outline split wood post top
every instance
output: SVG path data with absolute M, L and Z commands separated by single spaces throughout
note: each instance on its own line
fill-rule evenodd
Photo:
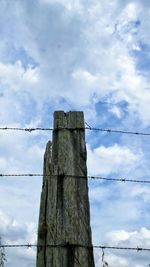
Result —
M 54 126 L 52 143 L 48 141 L 44 159 L 44 164 L 43 187 L 42 189 L 38 233 L 38 245 L 42 245 L 37 249 L 37 267 L 94 267 L 93 251 L 92 247 L 90 223 L 90 216 L 87 179 L 86 156 L 84 116 L 83 112 L 71 112 L 65 113 L 62 111 L 56 111 L 54 114 Z

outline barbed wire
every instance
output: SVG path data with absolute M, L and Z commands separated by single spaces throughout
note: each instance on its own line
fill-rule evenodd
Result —
M 145 183 L 150 184 L 150 181 L 146 180 L 140 180 L 134 179 L 120 178 L 116 178 L 102 177 L 92 176 L 88 176 L 89 179 L 95 179 L 96 181 L 96 179 L 100 180 L 113 181 L 120 182 L 124 182 L 139 183 Z
M 135 135 L 150 136 L 150 133 L 138 132 L 129 131 L 117 130 L 111 129 L 97 128 L 89 127 L 85 127 L 85 130 L 102 131 L 100 132 L 115 133 L 126 134 Z
M 24 248 L 41 247 L 48 247 L 53 248 L 62 247 L 66 248 L 70 246 L 72 246 L 80 248 L 89 248 L 100 249 L 104 249 L 121 250 L 125 250 L 142 251 L 149 251 L 150 253 L 150 248 L 145 248 L 137 246 L 138 247 L 127 247 L 113 246 L 101 245 L 85 246 L 87 245 L 73 244 L 68 243 L 62 244 L 46 244 L 42 245 L 38 244 L 32 244 L 29 243 L 25 244 L 0 244 L 0 248 L 19 248 L 17 247 Z
M 0 127 L 0 130 L 4 130 L 21 131 L 30 132 L 30 133 L 34 131 L 45 131 L 62 130 L 85 130 L 98 131 L 102 132 L 113 133 L 126 134 L 135 135 L 150 136 L 150 133 L 142 132 L 126 131 L 122 130 L 108 129 L 92 127 L 88 126 L 89 127 L 84 127 L 68 128 L 60 128 L 56 129 L 50 128 L 39 128 L 41 127 L 33 128 L 26 128 L 10 127 Z
M 73 177 L 76 178 L 84 178 L 82 179 L 86 178 L 96 180 L 102 180 L 111 181 L 122 182 L 126 183 L 124 182 L 139 183 L 143 183 L 150 184 L 150 180 L 144 180 L 140 179 L 140 180 L 135 179 L 121 178 L 112 178 L 108 177 L 92 176 L 87 175 L 89 176 L 72 175 L 58 174 L 59 175 L 50 174 L 46 174 L 30 173 L 24 173 L 20 174 L 0 174 L 0 177 L 42 177 L 42 176 L 54 178 L 53 177 L 61 176 L 73 178 Z
M 52 128 L 43 128 L 39 127 L 33 128 L 35 127 L 31 128 L 27 128 L 13 127 L 0 127 L 0 130 L 5 130 L 20 131 L 24 131 L 29 132 L 36 131 L 40 130 L 38 131 L 51 131 L 54 129 Z

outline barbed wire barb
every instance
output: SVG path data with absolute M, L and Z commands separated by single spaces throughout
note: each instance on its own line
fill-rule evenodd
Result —
M 109 129 L 99 128 L 89 127 L 85 127 L 85 130 L 102 131 L 100 132 L 115 133 L 126 134 L 133 135 L 137 135 L 150 136 L 150 133 L 139 132 L 129 131 L 119 130 Z
M 80 176 L 76 175 L 78 176 L 66 174 L 63 176 L 72 178 L 75 177 L 73 178 L 78 178 L 85 179 L 86 178 L 94 180 L 100 180 L 116 182 L 120 182 L 127 183 L 127 182 L 134 183 L 141 183 L 150 184 L 150 180 L 138 179 L 140 180 L 136 179 L 120 178 L 103 177 L 99 176 Z M 17 174 L 19 173 L 9 174 L 2 173 L 1 172 L 0 177 L 41 177 L 43 176 L 52 177 L 50 178 L 55 177 L 60 176 L 58 175 L 54 175 L 46 174 L 30 173 L 23 173 Z
M 89 246 L 77 244 L 73 244 L 73 246 L 78 247 L 86 248 L 90 248 L 101 249 L 103 252 L 105 249 L 116 250 L 131 250 L 139 252 L 144 251 L 150 252 L 150 248 L 136 247 L 123 247 L 117 246 L 97 245 Z M 54 248 L 63 247 L 67 247 L 67 244 L 53 244 L 55 245 L 47 244 L 43 245 L 39 244 L 32 244 L 29 243 L 25 244 L 0 244 L 0 248 L 16 248 L 20 247 L 24 248 L 41 247 L 50 247 Z
M 86 124 L 87 126 L 83 128 L 75 128 L 71 129 L 67 128 L 60 128 L 56 130 L 82 130 L 80 129 L 86 130 L 97 131 L 111 133 L 117 133 L 124 134 L 135 135 L 150 136 L 150 133 L 142 132 L 127 131 L 121 130 L 110 129 L 98 128 L 89 126 L 89 123 L 88 125 L 86 121 Z M 57 129 L 49 128 L 43 128 L 39 127 L 33 128 L 27 128 L 11 127 L 0 127 L 0 130 L 4 130 L 5 132 L 5 130 L 20 131 L 30 132 L 31 133 L 33 131 L 52 131 Z

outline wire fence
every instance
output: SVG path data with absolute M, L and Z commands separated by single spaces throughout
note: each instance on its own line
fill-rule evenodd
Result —
M 87 130 L 92 131 L 109 133 L 124 134 L 140 136 L 150 136 L 150 132 L 129 131 L 124 130 L 110 129 L 91 127 L 86 123 L 87 126 L 80 128 L 60 128 L 56 129 L 50 128 L 35 127 L 31 128 L 11 127 L 0 127 L 0 131 L 22 131 L 30 133 L 36 131 L 49 131 L 68 130 L 72 130 L 70 131 L 79 130 Z M 102 252 L 104 249 L 115 250 L 127 250 L 140 252 L 143 251 L 150 252 L 150 248 L 144 248 L 139 246 L 135 247 L 124 247 L 118 246 L 102 245 L 98 245 L 88 246 L 76 244 L 48 244 L 44 245 L 34 244 L 26 243 L 28 244 L 0 244 L 0 248 L 28 248 L 26 249 L 41 247 L 57 248 L 58 247 L 66 248 L 70 246 L 85 248 L 102 249 Z M 94 180 L 99 180 L 116 182 L 120 182 L 127 183 L 125 182 L 134 183 L 150 184 L 150 179 L 131 179 L 123 177 L 123 178 L 104 177 L 98 176 L 79 176 L 71 175 L 67 174 L 69 175 L 64 175 L 64 177 L 77 178 L 86 178 Z M 0 177 L 38 177 L 47 176 L 51 177 L 60 176 L 58 175 L 49 174 L 27 173 L 18 173 L 8 174 L 2 173 L 1 172 Z
M 39 244 L 32 244 L 28 243 L 26 244 L 2 244 L 1 243 L 0 248 L 30 248 L 35 247 L 33 248 L 42 247 L 57 248 L 59 247 L 66 248 L 70 246 L 72 246 L 78 248 L 86 248 L 101 249 L 118 250 L 124 250 L 137 251 L 137 252 L 141 251 L 145 251 L 150 252 L 150 248 L 145 248 L 137 246 L 138 247 L 126 247 L 116 246 L 98 245 L 88 246 L 77 244 L 72 244 L 68 243 L 62 244 L 45 244 L 47 245 Z
M 30 173 L 23 173 L 17 174 L 17 173 L 15 174 L 0 174 L 0 177 L 43 177 L 43 176 L 52 178 L 60 176 L 62 176 L 70 178 L 79 178 L 84 179 L 86 178 L 94 180 L 100 180 L 116 182 L 120 182 L 127 183 L 125 182 L 136 183 L 141 183 L 150 184 L 150 180 L 138 179 L 121 178 L 102 177 L 100 176 L 89 176 L 70 175 L 62 174 L 64 175 L 57 174 L 59 175 L 53 174 L 46 174 Z
M 150 136 L 150 133 L 148 132 L 127 131 L 123 130 L 108 129 L 92 127 L 88 126 L 89 127 L 85 127 L 67 128 L 63 128 L 65 127 L 55 129 L 51 128 L 44 128 L 38 127 L 34 128 L 28 128 L 12 127 L 0 127 L 0 131 L 4 131 L 8 130 L 13 131 L 21 131 L 30 132 L 30 133 L 34 131 L 46 131 L 67 130 L 72 130 L 70 131 L 77 130 L 86 130 L 95 131 L 111 133 L 123 134 L 136 135 L 146 136 Z

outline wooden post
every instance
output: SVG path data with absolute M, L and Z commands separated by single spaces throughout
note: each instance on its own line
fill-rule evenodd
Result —
M 92 247 L 90 223 L 89 203 L 88 194 L 86 158 L 85 134 L 84 125 L 84 117 L 83 112 L 71 112 L 65 113 L 62 111 L 56 111 L 54 114 L 54 126 L 52 143 L 49 141 L 47 145 L 44 160 L 44 165 L 43 186 L 41 196 L 41 201 L 38 234 L 38 245 L 42 245 L 37 248 L 37 267 L 94 267 L 93 251 Z M 53 245 L 48 247 L 44 245 Z

